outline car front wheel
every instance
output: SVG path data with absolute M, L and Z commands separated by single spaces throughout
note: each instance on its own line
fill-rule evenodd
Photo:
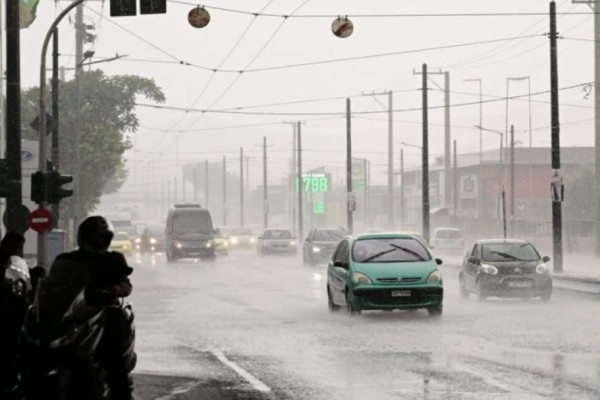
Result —
M 461 274 L 459 276 L 459 286 L 460 294 L 461 298 L 465 299 L 469 297 L 469 292 L 467 288 L 466 287 L 464 276 Z
M 328 307 L 331 312 L 335 312 L 339 311 L 340 307 L 340 306 L 334 303 L 330 288 L 329 289 L 329 285 L 327 288 L 328 303 Z
M 549 290 L 550 291 L 543 292 L 541 296 L 541 300 L 545 302 L 549 302 L 551 299 L 552 292 Z
M 441 317 L 441 316 L 443 312 L 443 307 L 441 303 L 440 305 L 431 307 L 428 308 L 428 312 L 430 317 Z
M 350 293 L 348 289 L 345 296 L 346 300 L 346 305 L 347 313 L 351 316 L 355 316 L 360 314 L 361 313 L 360 309 L 356 308 L 353 304 L 350 297 Z

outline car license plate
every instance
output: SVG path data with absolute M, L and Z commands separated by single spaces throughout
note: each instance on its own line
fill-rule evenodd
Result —
M 532 283 L 529 281 L 509 281 L 508 284 L 509 287 L 514 288 L 530 288 L 532 287 Z
M 391 294 L 392 297 L 410 297 L 411 295 L 411 291 L 409 290 L 395 290 L 397 291 L 392 291 Z

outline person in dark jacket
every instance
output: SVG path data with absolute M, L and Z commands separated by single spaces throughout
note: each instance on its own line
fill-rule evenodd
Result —
M 133 350 L 134 335 L 133 324 L 133 314 L 126 312 L 119 306 L 121 299 L 130 295 L 132 287 L 128 277 L 133 272 L 121 253 L 107 251 L 114 235 L 106 220 L 100 216 L 86 218 L 80 225 L 77 236 L 78 250 L 59 255 L 54 262 L 40 292 L 40 297 L 34 306 L 38 306 L 38 332 L 48 340 L 59 336 L 62 328 L 63 317 L 77 296 L 83 291 L 86 303 L 95 307 L 104 307 L 104 332 L 98 345 L 95 358 L 105 371 L 112 400 L 128 400 L 133 398 L 133 385 L 130 373 L 135 366 L 136 356 Z
M 15 232 L 8 232 L 0 243 L 0 327 L 0 399 L 7 399 L 16 398 L 15 390 L 18 383 L 18 377 L 16 365 L 17 352 L 16 352 L 19 333 L 21 328 L 28 305 L 28 299 L 25 293 L 22 295 L 15 295 L 13 288 L 13 283 L 6 278 L 6 270 L 11 266 L 11 257 L 15 256 L 22 257 L 25 240 L 23 236 Z

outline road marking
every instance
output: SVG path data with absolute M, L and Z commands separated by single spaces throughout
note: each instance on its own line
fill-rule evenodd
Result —
M 230 368 L 243 378 L 258 391 L 264 393 L 270 393 L 271 389 L 265 384 L 240 366 L 234 362 L 228 359 L 222 351 L 216 350 L 211 350 L 211 352 L 217 359 Z
M 176 396 L 184 394 L 189 392 L 196 387 L 199 386 L 199 382 L 192 382 L 181 386 L 175 387 L 168 395 L 162 396 L 154 400 L 171 400 L 176 398 Z

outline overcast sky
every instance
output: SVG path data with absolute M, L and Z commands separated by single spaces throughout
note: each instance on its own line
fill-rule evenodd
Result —
M 394 110 L 417 109 L 394 113 L 395 153 L 399 153 L 400 141 L 421 145 L 420 78 L 412 73 L 427 62 L 431 71 L 450 70 L 453 104 L 478 101 L 478 86 L 463 79 L 482 78 L 484 99 L 505 95 L 507 77 L 531 76 L 532 92 L 549 91 L 549 46 L 547 36 L 549 19 L 546 15 L 458 17 L 359 17 L 363 14 L 502 13 L 548 13 L 548 0 L 506 0 L 499 2 L 475 0 L 379 1 L 351 0 L 214 0 L 204 4 L 238 10 L 276 14 L 323 15 L 349 15 L 355 26 L 355 33 L 347 39 L 335 38 L 330 29 L 333 18 L 289 18 L 257 16 L 210 9 L 212 20 L 205 29 L 195 29 L 187 23 L 187 14 L 195 5 L 169 1 L 167 15 L 110 18 L 109 3 L 89 0 L 85 10 L 85 21 L 95 26 L 96 42 L 84 48 L 95 50 L 95 60 L 120 54 L 128 58 L 98 65 L 108 74 L 135 74 L 151 78 L 165 91 L 166 106 L 215 110 L 257 105 L 270 105 L 242 110 L 265 113 L 344 113 L 346 96 L 356 96 L 364 92 L 394 90 Z M 176 158 L 180 164 L 191 160 L 220 159 L 224 154 L 236 161 L 240 145 L 253 158 L 252 173 L 257 182 L 262 135 L 268 137 L 272 183 L 277 182 L 287 169 L 292 147 L 292 127 L 282 122 L 302 119 L 306 169 L 323 165 L 344 167 L 345 119 L 340 115 L 253 115 L 198 113 L 137 107 L 140 124 L 135 149 L 128 156 L 137 160 L 135 169 L 142 175 L 147 160 L 155 159 L 161 174 L 172 174 Z M 570 0 L 557 1 L 558 11 L 588 15 L 561 15 L 558 30 L 565 38 L 559 41 L 560 87 L 567 87 L 593 81 L 593 18 L 587 5 L 573 5 Z M 563 146 L 593 146 L 593 94 L 587 98 L 584 86 L 560 91 Z M 352 120 L 354 155 L 371 159 L 375 182 L 385 182 L 387 139 L 387 114 L 358 114 Z M 21 31 L 23 87 L 38 85 L 40 42 L 53 19 L 69 2 L 41 0 L 36 21 L 30 28 Z M 459 153 L 479 151 L 479 131 L 472 126 L 479 122 L 479 106 L 452 107 L 452 137 L 458 141 Z M 534 96 L 532 119 L 534 146 L 550 146 L 550 95 Z M 349 61 L 244 73 L 212 72 L 193 66 L 180 65 L 177 61 L 226 70 L 246 70 L 465 44 L 464 46 Z M 509 102 L 509 122 L 516 125 L 516 140 L 529 145 L 528 99 Z M 74 66 L 74 32 L 72 20 L 61 23 L 61 65 Z M 432 109 L 430 116 L 431 153 L 442 154 L 444 109 Z M 505 126 L 505 102 L 484 104 L 483 126 L 502 131 Z M 352 97 L 352 111 L 384 111 L 388 99 L 384 97 Z M 405 148 L 407 167 L 418 165 L 421 150 L 417 148 Z M 430 106 L 443 106 L 443 93 L 431 81 Z M 527 81 L 510 82 L 510 95 L 527 95 Z M 498 135 L 485 132 L 483 139 L 484 149 L 498 149 Z M 528 37 L 492 43 L 472 43 L 522 36 Z M 299 103 L 295 101 L 336 97 L 330 101 Z M 431 78 L 442 86 L 444 77 L 435 75 Z

